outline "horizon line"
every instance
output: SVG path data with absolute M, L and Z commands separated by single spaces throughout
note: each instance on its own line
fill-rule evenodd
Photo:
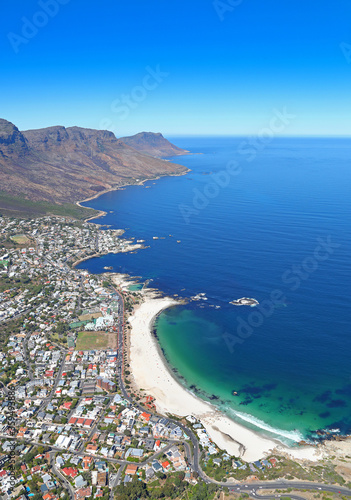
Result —
M 258 133 L 228 134 L 189 134 L 167 133 L 163 132 L 162 135 L 174 138 L 181 138 L 190 137 L 197 138 L 205 137 L 239 138 L 256 137 Z M 299 139 L 310 139 L 314 138 L 327 139 L 351 139 L 351 134 L 347 135 L 342 135 L 336 134 L 332 135 L 326 134 L 305 134 L 301 135 L 296 134 L 292 135 L 277 135 L 272 137 L 272 141 L 276 139 L 290 139 L 294 138 Z
M 26 129 L 18 128 L 20 132 L 24 132 L 32 130 L 36 130 L 55 127 L 60 127 L 69 128 L 76 127 L 102 131 L 105 130 L 114 134 L 117 139 L 130 136 L 136 135 L 143 132 L 160 133 L 165 136 L 176 137 L 228 137 L 237 138 L 257 136 L 259 132 L 223 133 L 192 133 L 170 132 L 154 132 L 143 130 L 132 133 L 119 132 L 118 135 L 114 131 L 107 128 L 94 128 L 76 125 L 59 125 L 51 125 Z M 351 138 L 351 133 L 347 134 L 324 133 L 320 134 L 318 133 L 303 133 L 297 134 L 278 134 L 271 138 L 273 139 L 280 138 L 338 138 L 343 139 Z M 17 125 L 13 122 L 4 118 L 4 120 L 8 121 L 16 126 Z

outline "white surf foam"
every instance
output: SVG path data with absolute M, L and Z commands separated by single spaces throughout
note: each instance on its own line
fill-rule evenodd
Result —
M 229 411 L 235 415 L 236 419 L 240 419 L 254 426 L 259 429 L 266 431 L 275 436 L 279 439 L 285 444 L 285 442 L 280 438 L 297 443 L 305 439 L 302 433 L 297 430 L 289 431 L 277 428 L 272 427 L 267 423 L 249 414 L 244 413 L 233 410 L 228 408 Z

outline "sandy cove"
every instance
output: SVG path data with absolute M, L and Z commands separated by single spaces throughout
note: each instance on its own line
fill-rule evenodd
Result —
M 214 443 L 220 448 L 227 451 L 230 455 L 240 456 L 247 461 L 255 461 L 271 453 L 288 454 L 296 459 L 304 459 L 313 461 L 323 458 L 320 450 L 315 447 L 301 447 L 294 449 L 285 447 L 275 440 L 266 438 L 235 422 L 217 410 L 210 404 L 195 396 L 184 388 L 171 374 L 165 363 L 152 332 L 153 323 L 155 318 L 163 309 L 179 304 L 176 300 L 167 297 L 163 298 L 157 298 L 149 297 L 146 292 L 144 302 L 137 308 L 129 319 L 131 327 L 130 338 L 130 365 L 135 384 L 140 389 L 144 389 L 145 393 L 154 396 L 157 409 L 161 414 L 171 414 L 179 416 L 193 415 L 201 421 Z

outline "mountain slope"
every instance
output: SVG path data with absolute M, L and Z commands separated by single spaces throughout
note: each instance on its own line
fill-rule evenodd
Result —
M 142 153 L 150 155 L 157 157 L 163 157 L 181 155 L 185 155 L 189 153 L 189 152 L 174 145 L 164 138 L 161 133 L 142 132 L 132 136 L 119 138 L 126 144 Z
M 0 119 L 0 166 L 1 190 L 16 196 L 20 195 L 34 201 L 42 200 L 57 203 L 72 203 L 95 195 L 99 192 L 115 188 L 123 184 L 162 175 L 180 174 L 187 171 L 186 167 L 168 162 L 142 154 L 115 137 L 112 132 L 74 127 L 66 128 L 62 126 L 56 126 L 43 129 L 20 132 L 16 126 L 6 120 Z

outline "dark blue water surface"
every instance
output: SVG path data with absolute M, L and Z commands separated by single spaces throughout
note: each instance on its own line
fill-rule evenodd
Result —
M 350 294 L 351 274 L 350 249 L 351 196 L 351 139 L 277 139 L 255 151 L 246 147 L 242 138 L 173 138 L 177 145 L 198 154 L 172 159 L 192 169 L 186 176 L 163 178 L 107 194 L 89 202 L 89 206 L 110 212 L 101 222 L 116 228 L 128 228 L 126 235 L 144 239 L 150 248 L 131 254 L 109 255 L 82 263 L 81 267 L 95 273 L 104 272 L 104 266 L 153 280 L 152 285 L 167 293 L 189 297 L 203 291 L 208 299 L 165 311 L 156 322 L 157 335 L 166 357 L 182 382 L 204 398 L 209 399 L 238 421 L 289 442 L 311 437 L 317 429 L 339 429 L 342 434 L 351 433 L 351 362 Z M 241 297 L 253 297 L 261 303 L 258 307 L 235 307 L 228 302 Z M 166 237 L 153 241 L 153 236 Z

